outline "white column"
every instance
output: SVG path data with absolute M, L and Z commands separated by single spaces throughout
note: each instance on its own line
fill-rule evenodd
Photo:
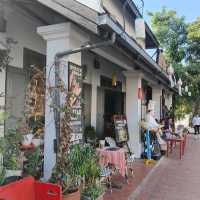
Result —
M 55 57 L 56 53 L 76 48 L 81 46 L 85 41 L 82 41 L 84 35 L 78 35 L 82 32 L 76 26 L 70 23 L 62 23 L 60 24 L 52 25 L 40 27 L 37 30 L 38 34 L 42 36 L 47 42 L 46 61 L 47 61 L 46 70 L 46 87 L 48 88 L 50 82 L 53 87 L 55 84 L 55 74 L 53 64 L 54 66 Z M 54 114 L 53 110 L 51 106 L 51 99 L 48 90 L 46 91 L 45 110 L 45 125 L 44 148 L 44 179 L 46 180 L 50 177 L 52 169 L 56 162 L 56 155 L 54 151 L 54 141 L 56 137 L 56 131 L 55 127 Z M 66 65 L 60 69 L 59 68 L 60 75 L 66 86 L 68 85 L 68 61 L 72 62 L 78 65 L 81 65 L 81 53 L 77 53 L 66 57 L 61 60 L 65 61 Z M 62 98 L 61 101 L 62 103 Z
M 6 90 L 5 92 L 6 87 L 5 89 L 6 81 L 6 70 L 2 70 L 4 71 L 0 72 L 0 113 L 5 112 L 5 96 Z M 0 137 L 3 137 L 4 135 L 5 128 L 4 123 L 4 121 L 0 119 Z M 4 155 L 0 154 L 0 168 L 3 163 L 3 156 Z
M 126 112 L 128 124 L 129 136 L 130 137 L 129 142 L 129 146 L 132 152 L 133 151 L 134 152 L 136 157 L 139 158 L 140 158 L 142 150 L 141 147 L 141 140 L 140 126 L 139 124 L 141 120 L 141 101 L 142 100 L 138 99 L 138 89 L 141 88 L 141 82 L 142 78 L 141 78 L 140 74 L 131 72 L 125 72 L 126 80 Z
M 162 89 L 157 87 L 153 87 L 152 94 L 152 98 L 155 103 L 155 108 L 154 112 L 155 116 L 156 119 L 160 120 L 160 115 L 161 109 L 160 109 L 161 107 L 160 102 L 161 104 L 160 100 L 162 93 Z
M 93 126 L 96 130 L 97 118 L 97 88 L 98 84 L 97 80 L 98 80 L 97 78 L 98 74 L 97 70 L 92 70 L 92 89 L 91 96 L 92 94 L 91 99 L 91 126 Z
M 5 89 L 6 85 L 5 87 L 6 83 L 6 69 L 1 72 L 0 73 L 0 113 L 5 112 L 5 97 L 6 91 L 5 92 L 6 87 Z M 4 136 L 4 129 L 5 129 L 4 125 L 4 121 L 0 119 L 1 120 L 0 123 L 0 137 Z

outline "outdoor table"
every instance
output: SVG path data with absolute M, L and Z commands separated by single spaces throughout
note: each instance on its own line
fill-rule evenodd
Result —
M 169 154 L 169 149 L 170 147 L 170 152 L 172 152 L 172 148 L 173 144 L 179 143 L 179 150 L 180 160 L 182 157 L 182 155 L 184 155 L 185 142 L 186 142 L 184 137 L 184 139 L 180 138 L 170 138 L 168 139 L 167 140 L 167 158 Z
M 109 150 L 109 148 L 104 148 L 102 149 L 97 149 L 97 153 L 98 153 L 100 157 L 99 164 L 103 167 L 109 165 L 107 164 L 111 164 L 114 165 L 118 170 L 119 168 L 119 172 L 124 178 L 126 175 L 126 163 L 125 152 L 123 148 L 121 148 L 114 150 Z

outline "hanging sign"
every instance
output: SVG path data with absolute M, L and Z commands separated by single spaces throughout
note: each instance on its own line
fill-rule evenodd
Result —
M 70 76 L 68 78 L 69 82 L 68 84 L 69 88 L 69 92 L 71 92 L 70 104 L 72 108 L 71 119 L 71 124 L 72 132 L 71 142 L 77 143 L 78 142 L 81 140 L 82 140 L 83 131 L 82 120 L 82 107 L 81 103 L 82 93 L 82 84 L 83 77 L 82 79 L 83 73 L 82 67 L 70 62 L 69 63 L 69 68 L 68 66 L 69 71 L 68 75 Z
M 127 123 L 127 119 L 125 115 L 115 115 L 114 118 L 115 134 L 116 137 L 115 138 L 117 143 L 123 143 L 128 141 L 129 140 L 128 129 Z

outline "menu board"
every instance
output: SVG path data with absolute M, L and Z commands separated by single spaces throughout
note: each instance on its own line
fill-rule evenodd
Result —
M 81 103 L 82 95 L 82 84 L 83 77 L 82 79 L 83 73 L 82 67 L 70 62 L 68 67 L 69 69 L 69 92 L 71 92 L 70 104 L 72 108 L 71 119 L 71 123 L 72 133 L 71 142 L 76 143 L 77 143 L 81 140 L 82 140 L 83 131 L 82 120 L 82 107 Z
M 128 141 L 129 140 L 128 129 L 127 123 L 127 119 L 125 115 L 115 115 L 114 118 L 115 134 L 115 138 L 117 143 L 123 143 Z

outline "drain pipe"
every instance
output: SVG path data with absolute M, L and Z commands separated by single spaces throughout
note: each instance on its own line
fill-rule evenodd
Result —
M 65 56 L 66 56 L 77 53 L 98 48 L 110 46 L 114 44 L 116 40 L 116 33 L 113 33 L 110 40 L 105 41 L 93 44 L 89 44 L 76 49 L 66 50 L 68 51 L 58 52 L 55 56 L 55 89 L 56 87 L 54 99 L 55 103 L 54 114 L 55 127 L 56 131 L 56 138 L 54 141 L 54 152 L 57 153 L 59 143 L 60 133 L 60 113 L 59 113 L 57 108 L 61 107 L 60 106 L 60 96 L 59 91 L 57 88 L 57 87 L 59 84 L 59 60 Z
M 113 33 L 111 37 L 111 40 L 101 42 L 93 44 L 89 44 L 87 45 L 76 49 L 70 50 L 65 51 L 57 53 L 55 56 L 55 61 L 59 61 L 57 60 L 60 59 L 65 56 L 72 54 L 78 53 L 86 50 L 90 50 L 103 47 L 110 46 L 114 44 L 116 40 L 116 33 Z

